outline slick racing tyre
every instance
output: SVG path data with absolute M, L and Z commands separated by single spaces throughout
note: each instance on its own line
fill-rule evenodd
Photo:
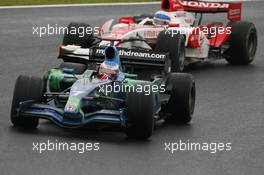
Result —
M 227 50 L 226 55 L 226 59 L 230 64 L 239 65 L 245 65 L 249 64 L 254 60 L 257 48 L 257 31 L 254 24 L 249 22 L 241 21 L 239 22 L 229 22 L 228 26 L 232 27 L 232 32 L 227 42 L 231 43 L 230 44 L 230 48 Z
M 169 75 L 166 85 L 166 87 L 171 93 L 169 100 L 166 106 L 166 111 L 171 114 L 173 115 L 168 118 L 166 118 L 166 121 L 174 122 L 179 123 L 186 124 L 190 122 L 192 118 L 194 112 L 195 104 L 196 92 L 195 83 L 193 78 L 192 75 L 184 73 L 173 73 Z
M 76 63 L 68 62 L 62 62 L 59 67 L 61 69 L 65 68 L 72 69 L 73 69 L 75 74 L 80 75 L 84 73 L 86 71 L 87 67 L 85 64 Z
M 126 100 L 127 109 L 125 115 L 127 119 L 127 125 L 125 129 L 126 133 L 126 134 L 129 138 L 142 139 L 147 139 L 152 136 L 154 125 L 154 94 L 152 93 L 149 95 L 145 95 L 144 93 L 130 92 L 127 95 L 127 102 Z
M 170 59 L 171 65 L 170 63 L 171 68 L 171 72 L 182 72 L 184 68 L 185 54 L 185 39 L 184 35 L 173 33 L 172 31 L 168 31 L 164 30 L 165 31 L 160 32 L 157 38 L 156 51 L 160 52 L 164 52 L 169 53 Z
M 91 29 L 92 29 L 90 25 L 83 23 L 70 23 L 67 28 L 68 33 L 65 33 L 62 44 L 66 46 L 67 45 L 75 45 L 80 46 L 83 48 L 87 48 L 91 47 L 92 44 L 94 40 L 93 37 L 93 33 L 87 33 L 86 30 L 91 31 Z
M 44 86 L 44 82 L 41 78 L 29 76 L 24 76 L 20 75 L 17 79 L 15 85 L 13 96 L 11 111 L 11 121 L 15 127 L 22 128 L 28 128 L 33 129 L 37 128 L 39 120 L 38 118 L 27 116 L 20 115 L 17 110 L 20 102 L 25 101 L 32 100 L 38 103 L 39 101 L 39 104 L 42 100 L 45 87 Z

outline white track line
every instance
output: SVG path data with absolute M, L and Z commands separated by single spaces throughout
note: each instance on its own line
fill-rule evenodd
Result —
M 155 4 L 159 4 L 162 2 L 134 2 L 130 3 L 126 2 L 123 2 L 119 3 L 98 3 L 80 4 L 65 4 L 47 5 L 28 5 L 10 6 L 0 6 L 0 9 L 15 9 L 32 8 L 42 8 L 65 7 L 81 7 L 98 6 L 121 6 L 138 5 L 148 5 Z M 203 1 L 220 2 L 239 2 L 244 1 L 242 2 L 249 1 L 255 2 L 258 1 L 262 1 L 260 0 L 205 0 Z

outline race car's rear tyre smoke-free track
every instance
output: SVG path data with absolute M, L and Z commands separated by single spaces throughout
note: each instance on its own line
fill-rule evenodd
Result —
M 36 102 L 41 102 L 43 97 L 44 89 L 44 83 L 42 79 L 37 77 L 27 76 L 22 76 L 22 75 L 17 78 L 13 95 L 13 98 L 11 110 L 11 120 L 14 126 L 20 128 L 29 128 L 33 129 L 37 127 L 38 125 L 39 119 L 35 117 L 33 117 L 27 116 L 27 117 L 20 115 L 19 114 L 17 110 L 19 106 L 21 99 L 25 101 L 30 100 L 32 100 Z
M 182 72 L 184 68 L 185 50 L 185 38 L 183 35 L 179 34 L 173 34 L 172 31 L 168 31 L 164 30 L 165 31 L 160 32 L 157 39 L 156 50 L 156 51 L 161 52 L 168 52 L 170 56 L 171 64 L 171 72 Z
M 168 89 L 171 89 L 171 95 L 169 100 L 166 106 L 167 110 L 172 114 L 172 117 L 166 119 L 167 121 L 185 124 L 189 123 L 191 120 L 194 112 L 195 100 L 196 93 L 195 84 L 193 77 L 189 74 L 181 73 L 173 73 L 169 76 L 167 81 L 168 83 L 167 85 Z
M 226 59 L 230 64 L 239 65 L 245 65 L 250 63 L 254 60 L 256 51 L 257 49 L 257 31 L 254 24 L 250 22 L 241 21 L 239 22 L 229 22 L 228 26 L 232 27 L 232 32 L 228 40 L 228 41 L 231 45 L 229 49 L 227 51 L 227 55 L 228 55 Z

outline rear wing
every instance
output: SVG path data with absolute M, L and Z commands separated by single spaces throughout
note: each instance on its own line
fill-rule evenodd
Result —
M 120 60 L 122 65 L 137 66 L 159 68 L 164 68 L 165 63 L 168 58 L 168 54 L 166 53 L 162 53 L 142 50 L 136 49 L 132 49 L 118 48 Z M 78 46 L 69 45 L 67 46 L 61 46 L 60 48 L 60 52 L 58 58 L 62 59 L 66 62 L 84 63 L 85 64 L 92 63 L 96 63 L 100 64 L 104 61 L 105 55 L 104 53 L 105 49 L 104 47 L 82 48 Z
M 162 0 L 162 4 L 161 6 L 162 10 L 169 11 L 185 11 L 201 13 L 227 13 L 227 19 L 231 21 L 240 21 L 241 19 L 242 3 L 240 2 L 211 2 L 205 1 L 187 0 Z

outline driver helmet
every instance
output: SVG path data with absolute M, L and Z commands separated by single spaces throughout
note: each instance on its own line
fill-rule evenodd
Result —
M 170 23 L 171 19 L 171 17 L 169 13 L 164 11 L 159 11 L 155 13 L 154 16 L 153 20 L 156 26 L 157 25 L 168 25 Z
M 117 64 L 109 64 L 109 62 L 105 61 L 102 63 L 101 63 L 97 77 L 100 79 L 105 80 L 111 79 L 115 80 L 118 76 L 119 72 L 119 65 Z
M 115 80 L 117 79 L 120 72 L 120 60 L 117 48 L 113 46 L 109 46 L 105 48 L 105 58 L 104 62 L 100 65 L 98 73 L 98 78 L 106 80 L 111 79 L 111 80 Z

